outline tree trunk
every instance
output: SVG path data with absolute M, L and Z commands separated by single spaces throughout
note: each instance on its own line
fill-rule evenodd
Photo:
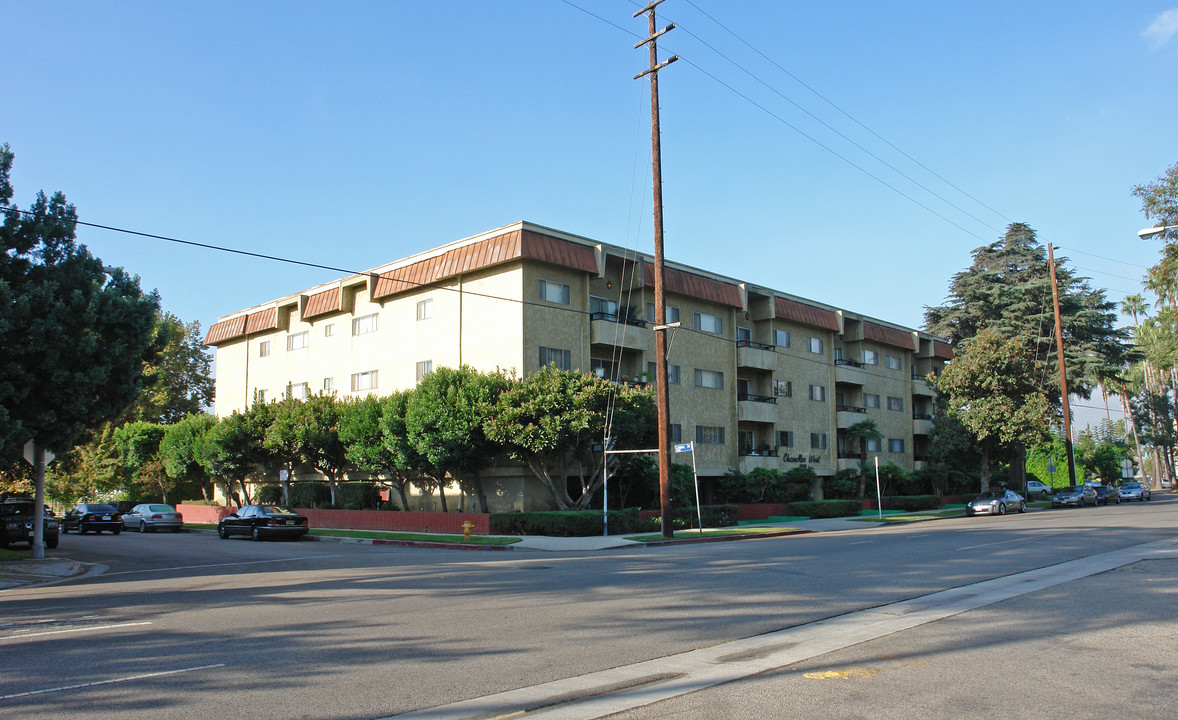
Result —
M 408 511 L 408 507 L 407 490 L 405 486 L 406 481 L 399 478 L 393 478 L 391 485 L 397 492 L 400 502 L 400 509 L 403 511 Z
M 1144 481 L 1145 478 L 1145 470 L 1144 459 L 1136 426 L 1132 416 L 1130 405 L 1124 391 L 1118 394 L 1121 402 L 1124 415 L 1126 419 L 1126 423 L 1133 436 L 1138 465 Z M 1146 485 L 1152 485 L 1148 481 Z
M 331 503 L 333 508 L 338 508 L 337 491 L 337 484 L 334 475 L 327 475 L 330 493 Z
M 1026 453 L 1026 448 L 1024 444 L 1019 443 L 1014 446 L 1014 456 L 1011 466 L 1011 486 L 1025 496 L 1026 494 L 1026 475 L 1025 471 Z
M 984 445 L 981 449 L 980 487 L 980 492 L 984 493 L 989 489 L 990 479 L 990 462 L 989 451 Z
M 445 477 L 439 478 L 435 478 L 443 513 L 448 512 L 447 502 L 445 494 Z
M 866 474 L 864 470 L 866 463 L 866 451 L 864 441 L 860 441 L 859 466 L 859 497 L 862 501 L 866 496 Z
M 489 513 L 486 495 L 479 471 L 476 469 L 472 475 L 472 482 L 477 498 L 479 510 L 484 513 Z

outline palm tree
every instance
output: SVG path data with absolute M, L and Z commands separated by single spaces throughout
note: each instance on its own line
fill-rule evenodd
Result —
M 882 439 L 882 435 L 879 431 L 874 420 L 870 419 L 864 419 L 850 426 L 847 431 L 846 438 L 848 445 L 858 442 L 860 450 L 860 471 L 859 498 L 865 497 L 866 476 L 862 469 L 866 462 L 866 445 L 868 441 L 878 441 Z

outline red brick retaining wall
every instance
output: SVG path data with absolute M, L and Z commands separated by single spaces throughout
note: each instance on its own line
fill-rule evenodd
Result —
M 474 525 L 473 534 L 490 534 L 489 515 L 480 513 L 454 513 L 353 510 L 303 509 L 298 507 L 297 512 L 307 517 L 312 528 L 379 530 L 415 532 L 463 533 L 462 524 L 468 520 Z M 236 509 L 231 507 L 180 504 L 176 507 L 183 515 L 185 522 L 215 524 Z

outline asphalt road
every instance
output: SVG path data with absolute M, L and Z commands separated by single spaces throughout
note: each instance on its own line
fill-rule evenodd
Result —
M 255 542 L 197 534 L 65 535 L 55 554 L 107 566 L 105 573 L 69 584 L 0 592 L 0 717 L 181 717 L 233 711 L 259 718 L 375 718 L 462 701 L 705 648 L 966 585 L 1178 536 L 1178 498 L 1162 497 L 1150 503 L 952 520 L 830 534 L 592 553 L 472 552 L 300 542 Z M 1015 681 L 1014 667 L 1050 665 L 1048 681 L 1068 672 L 1069 646 L 1051 642 L 1041 655 L 1016 659 L 1019 638 L 1046 624 L 1053 638 L 1069 627 L 1051 625 L 1055 612 L 1040 612 L 1033 622 L 1010 622 L 1007 612 L 986 617 L 987 641 L 961 645 L 988 651 L 969 660 Z M 1174 584 L 1145 585 L 1148 576 L 1114 570 L 1142 587 L 1113 582 L 1113 588 L 1141 599 L 1128 616 L 1106 615 L 1109 623 L 1153 618 L 1173 652 L 1175 631 L 1166 611 L 1152 607 Z M 1077 602 L 1081 619 L 1107 604 L 1081 580 L 1051 589 L 1052 605 Z M 895 641 L 908 640 L 1002 606 L 996 605 L 898 634 Z M 970 690 L 975 673 L 948 662 L 951 689 Z M 729 685 L 672 701 L 723 704 Z M 666 706 L 683 717 L 731 717 L 730 712 Z M 757 681 L 769 703 L 782 701 L 777 683 L 759 675 Z M 939 645 L 945 657 L 955 652 L 951 634 L 922 641 Z M 1084 682 L 1070 697 L 1078 702 L 1099 690 Z M 848 665 L 841 657 L 807 660 L 819 667 Z M 849 694 L 862 693 L 865 683 L 844 682 Z M 794 677 L 805 662 L 770 676 Z M 919 675 L 894 673 L 899 685 Z

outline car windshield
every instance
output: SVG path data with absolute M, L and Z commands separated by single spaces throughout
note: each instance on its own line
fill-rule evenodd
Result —
M 100 513 L 115 512 L 115 507 L 108 505 L 96 504 L 94 505 L 87 505 L 80 508 L 85 512 L 98 512 Z
M 1068 493 L 1073 493 L 1081 491 L 1081 488 L 1078 486 L 1068 486 L 1057 490 L 1057 493 L 1063 494 Z
M 1126 489 L 1131 490 L 1140 488 L 1140 484 L 1136 483 L 1128 483 L 1124 485 L 1123 484 L 1122 489 Z
M 19 515 L 21 516 L 34 514 L 34 505 L 31 503 L 6 503 L 3 507 L 3 514 L 8 515 Z

